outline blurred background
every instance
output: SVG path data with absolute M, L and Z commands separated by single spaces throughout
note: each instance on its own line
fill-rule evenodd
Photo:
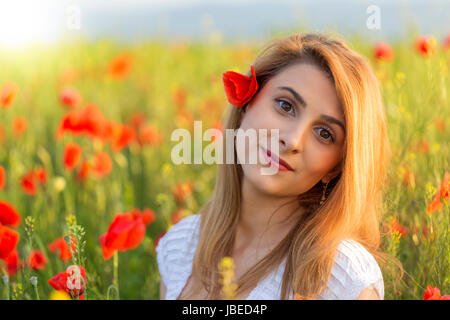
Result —
M 372 66 L 381 84 L 394 158 L 389 169 L 389 183 L 386 187 L 382 226 L 382 249 L 398 259 L 403 265 L 404 275 L 392 264 L 382 265 L 386 299 L 440 299 L 450 292 L 449 204 L 450 156 L 449 146 L 450 94 L 449 68 L 450 58 L 450 1 L 293 1 L 109 0 L 52 1 L 0 0 L 0 274 L 0 299 L 158 299 L 160 279 L 155 250 L 158 241 L 168 229 L 183 218 L 198 211 L 212 195 L 216 172 L 215 165 L 175 165 L 171 160 L 171 133 L 179 127 L 192 131 L 194 120 L 202 120 L 203 130 L 222 127 L 223 117 L 228 106 L 222 84 L 222 73 L 229 70 L 245 72 L 267 40 L 297 32 L 320 32 L 345 39 L 352 48 L 365 56 Z M 70 265 L 77 265 L 83 278 L 81 289 L 67 288 L 67 279 L 74 275 Z
M 262 0 L 215 0 L 211 1 L 201 0 L 94 0 L 63 0 L 57 1 L 43 0 L 37 1 L 20 0 L 16 1 L 1 1 L 0 24 L 1 30 L 0 39 L 1 43 L 6 45 L 23 44 L 30 42 L 53 42 L 81 37 L 94 40 L 111 37 L 127 42 L 131 42 L 155 38 L 164 39 L 168 41 L 218 39 L 225 42 L 239 42 L 265 38 L 274 32 L 302 27 L 318 31 L 334 30 L 343 35 L 356 35 L 373 40 L 385 39 L 394 40 L 407 36 L 411 32 L 432 33 L 438 37 L 444 37 L 449 27 L 450 2 L 445 0 L 379 1 L 324 0 L 320 1 L 307 0 L 303 1 L 287 0 L 272 1 Z M 380 29 L 372 30 L 366 28 L 367 8 L 372 5 L 380 7 L 382 24 Z M 70 28 L 66 22 L 74 7 L 80 11 L 80 28 Z

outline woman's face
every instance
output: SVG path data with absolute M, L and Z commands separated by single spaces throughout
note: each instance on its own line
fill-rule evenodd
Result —
M 250 164 L 247 155 L 245 163 L 241 163 L 245 178 L 256 188 L 264 193 L 277 196 L 296 196 L 307 191 L 322 179 L 325 183 L 333 178 L 339 173 L 340 169 L 332 171 L 342 158 L 345 139 L 345 119 L 332 80 L 327 78 L 326 74 L 315 65 L 308 63 L 297 63 L 287 67 L 269 80 L 248 105 L 242 120 L 240 128 L 244 130 L 253 129 L 258 133 L 260 129 L 267 129 L 267 148 L 271 151 L 271 129 L 279 129 L 279 152 L 277 156 L 289 164 L 293 170 L 278 170 L 276 174 L 268 175 L 261 174 L 261 169 L 271 166 L 265 161 L 259 158 L 257 164 Z M 257 140 L 256 145 L 246 144 L 245 149 L 248 156 L 248 148 L 253 148 L 261 154 L 264 144 Z M 342 124 L 343 128 L 338 123 Z

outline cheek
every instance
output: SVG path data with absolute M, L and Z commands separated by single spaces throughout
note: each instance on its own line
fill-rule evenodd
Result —
M 261 166 L 248 164 L 243 164 L 242 167 L 244 176 L 253 187 L 259 191 L 264 194 L 285 196 L 289 195 L 292 191 L 292 184 L 288 181 L 294 177 L 292 177 L 289 179 L 285 177 L 278 174 L 272 175 L 261 175 Z
M 267 118 L 263 116 L 264 112 L 262 112 L 261 108 L 257 109 L 262 105 L 253 105 L 247 111 L 243 118 L 239 129 L 243 131 L 242 133 L 247 133 L 249 136 L 254 134 L 255 138 L 251 138 L 245 137 L 245 142 L 242 137 L 240 138 L 236 137 L 235 144 L 235 149 L 237 149 L 240 142 L 244 146 L 246 163 L 247 163 L 250 155 L 250 151 L 257 151 L 259 143 L 259 135 L 260 129 L 271 129 L 267 127 L 268 123 Z M 242 163 L 245 159 L 241 159 L 238 152 L 238 157 Z
M 281 129 L 280 117 L 279 119 L 270 99 L 268 98 L 258 98 L 250 107 L 247 111 L 242 121 L 241 126 L 244 129 L 249 128 L 253 128 L 257 129 L 260 128 L 269 129 L 274 128 Z
M 320 145 L 320 143 L 315 141 L 309 141 L 305 147 L 305 151 L 303 154 L 303 160 L 305 172 L 315 180 L 319 179 L 334 167 L 338 162 L 338 154 L 334 147 L 324 145 Z
M 280 130 L 287 125 L 283 121 L 277 114 L 273 108 L 268 101 L 261 101 L 256 104 L 252 105 L 245 115 L 241 123 L 240 128 L 245 131 L 251 129 L 255 130 L 256 135 L 258 141 L 260 137 L 264 137 L 263 132 L 259 131 L 263 128 L 266 132 L 267 136 L 267 142 L 269 146 L 272 133 L 271 130 L 276 129 Z M 253 147 L 255 145 L 250 145 Z M 256 142 L 259 144 L 259 141 Z

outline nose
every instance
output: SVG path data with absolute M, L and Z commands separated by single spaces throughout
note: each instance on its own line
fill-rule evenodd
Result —
M 286 154 L 291 153 L 295 154 L 299 153 L 303 151 L 305 135 L 306 135 L 306 126 L 300 122 L 289 127 L 285 127 L 285 130 L 280 130 L 280 154 Z

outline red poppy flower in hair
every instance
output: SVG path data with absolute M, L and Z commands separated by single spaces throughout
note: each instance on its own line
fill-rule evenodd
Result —
M 251 100 L 251 99 L 258 90 L 258 85 L 255 74 L 254 66 L 252 64 L 251 69 L 252 78 L 247 76 L 233 71 L 228 71 L 223 74 L 223 81 L 226 94 L 227 98 L 231 105 L 238 107 L 241 107 Z

